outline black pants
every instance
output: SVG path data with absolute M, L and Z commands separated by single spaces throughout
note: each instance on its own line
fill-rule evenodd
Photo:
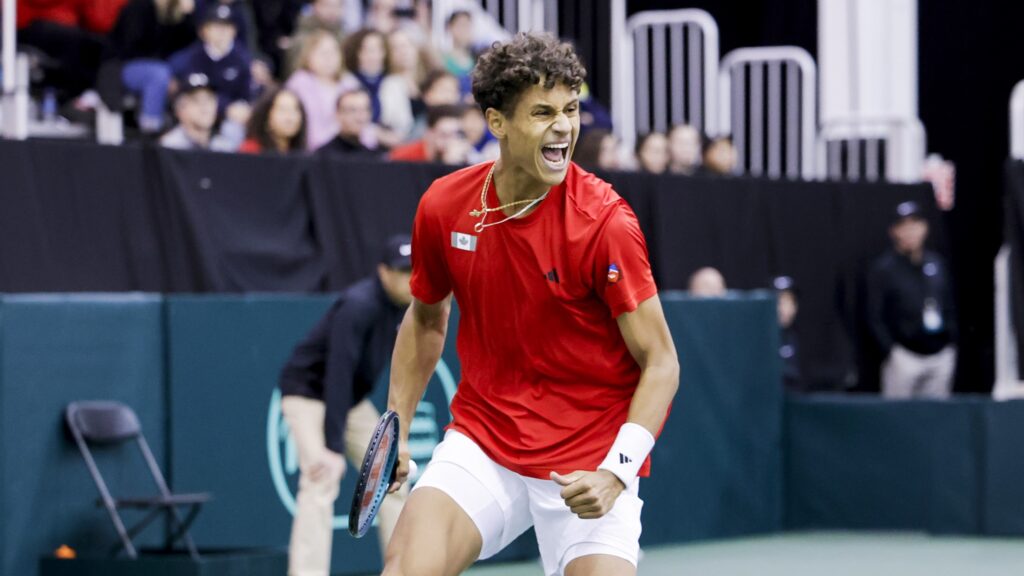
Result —
M 59 97 L 62 102 L 74 97 L 94 86 L 102 58 L 108 42 L 104 36 L 78 28 L 45 21 L 36 21 L 18 31 L 18 43 L 34 47 L 44 53 L 51 60 L 43 65 L 45 85 L 57 88 Z

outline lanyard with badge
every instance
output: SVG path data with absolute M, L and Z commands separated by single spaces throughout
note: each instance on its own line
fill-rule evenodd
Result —
M 941 289 L 939 282 L 939 272 L 937 263 L 929 261 L 924 264 L 922 269 L 925 281 L 926 293 L 922 309 L 922 323 L 926 332 L 930 334 L 935 334 L 943 331 L 944 323 L 939 303 L 938 295 Z

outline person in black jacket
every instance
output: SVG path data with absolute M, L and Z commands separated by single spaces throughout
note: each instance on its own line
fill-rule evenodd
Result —
M 368 398 L 394 347 L 398 327 L 410 302 L 411 240 L 408 236 L 395 236 L 388 241 L 376 274 L 360 281 L 346 289 L 321 320 L 294 350 L 281 373 L 282 413 L 292 432 L 299 458 L 300 478 L 289 550 L 289 574 L 329 575 L 334 505 L 346 467 L 346 457 L 357 466 L 362 460 L 380 414 Z M 378 516 L 381 550 L 385 550 L 407 494 L 407 488 L 384 499 Z
M 897 206 L 895 217 L 888 231 L 894 247 L 875 261 L 868 278 L 867 293 L 868 318 L 870 330 L 885 358 L 882 368 L 882 395 L 888 398 L 909 398 L 914 397 L 947 398 L 951 393 L 956 354 L 954 343 L 956 336 L 955 309 L 948 269 L 942 257 L 923 248 L 930 228 L 921 208 L 916 202 L 903 202 Z
M 800 349 L 794 325 L 799 310 L 798 293 L 796 285 L 792 277 L 783 275 L 775 277 L 772 281 L 772 286 L 776 292 L 777 312 L 778 323 L 780 328 L 779 355 L 782 362 L 782 373 L 784 388 L 789 391 L 798 392 L 805 390 L 805 384 L 802 379 L 799 356 Z
M 155 133 L 162 129 L 167 106 L 168 92 L 172 76 L 171 69 L 166 60 L 174 53 L 186 47 L 196 40 L 195 24 L 192 16 L 194 9 L 194 0 L 130 0 L 123 8 L 109 36 L 112 53 L 110 61 L 117 64 L 119 80 L 124 89 L 139 96 L 138 125 L 143 132 Z M 120 109 L 120 102 L 111 102 L 113 109 Z

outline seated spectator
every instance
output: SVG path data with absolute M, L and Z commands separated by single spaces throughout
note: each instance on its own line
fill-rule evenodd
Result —
M 337 124 L 341 127 L 336 137 L 320 148 L 317 152 L 335 155 L 343 155 L 351 157 L 380 157 L 384 151 L 366 145 L 362 136 L 371 125 L 372 110 L 369 96 L 366 91 L 359 87 L 343 92 L 337 102 Z
M 443 54 L 443 66 L 460 81 L 460 92 L 463 97 L 471 94 L 471 79 L 470 75 L 475 65 L 476 57 L 473 48 L 473 25 L 472 16 L 469 11 L 457 10 L 449 16 L 446 27 L 451 43 L 451 48 Z
M 254 106 L 247 128 L 246 140 L 242 144 L 239 151 L 245 153 L 274 152 L 284 154 L 295 152 L 302 152 L 306 150 L 306 117 L 300 100 L 295 94 L 286 89 L 276 89 L 263 96 Z
M 373 113 L 372 121 L 377 127 L 377 138 L 383 146 L 390 148 L 400 143 L 406 139 L 413 125 L 413 120 L 410 101 L 404 80 L 398 76 L 390 75 L 387 68 L 388 60 L 388 48 L 385 36 L 380 32 L 370 29 L 362 29 L 349 37 L 344 47 L 344 61 L 347 71 L 343 81 L 346 88 L 360 86 L 370 95 Z
M 668 133 L 670 162 L 669 171 L 676 174 L 693 175 L 699 171 L 702 165 L 702 138 L 700 133 L 694 126 L 687 124 L 677 124 Z
M 156 133 L 162 129 L 172 75 L 172 71 L 166 60 L 172 54 L 185 48 L 196 40 L 195 24 L 192 17 L 194 6 L 193 0 L 130 0 L 123 8 L 109 37 L 113 52 L 110 64 L 119 68 L 118 75 L 121 83 L 126 90 L 139 96 L 138 124 L 142 133 Z M 120 110 L 120 102 L 116 100 L 110 108 Z M 114 99 L 119 100 L 120 90 L 116 90 Z
M 688 286 L 689 293 L 693 296 L 703 298 L 716 298 L 725 296 L 727 288 L 724 278 L 718 270 L 712 267 L 704 267 L 693 273 L 689 279 Z
M 707 173 L 719 175 L 729 175 L 734 174 L 737 163 L 736 151 L 731 141 L 728 137 L 718 137 L 711 140 L 704 152 L 703 162 Z
M 421 138 L 427 127 L 427 110 L 433 107 L 459 104 L 461 100 L 459 81 L 455 76 L 445 70 L 432 70 L 427 73 L 420 89 L 423 105 L 421 112 L 415 119 L 414 125 L 409 135 L 410 140 Z
M 337 101 L 343 91 L 342 76 L 342 53 L 336 35 L 324 30 L 317 30 L 305 36 L 299 51 L 296 70 L 286 82 L 286 87 L 298 96 L 301 101 L 307 117 L 307 150 L 315 150 L 329 141 L 338 133 L 339 127 L 337 120 Z
M 868 321 L 871 333 L 884 357 L 881 375 L 882 395 L 887 398 L 948 398 L 951 393 L 956 360 L 956 316 L 950 275 L 944 259 L 940 255 L 924 249 L 930 227 L 922 209 L 916 202 L 908 201 L 897 206 L 889 232 L 892 248 L 875 261 L 868 276 L 867 289 Z
M 399 7 L 397 0 L 372 0 L 369 5 L 364 23 L 365 27 L 373 29 L 387 35 L 397 30 L 402 30 L 408 33 L 417 45 L 422 45 L 427 43 L 428 36 L 427 31 L 431 28 L 430 4 L 429 0 L 413 0 L 410 7 Z
M 782 361 L 783 368 L 782 375 L 785 388 L 792 391 L 799 391 L 804 389 L 799 362 L 799 349 L 796 334 L 793 325 L 799 311 L 797 287 L 792 278 L 788 276 L 778 276 L 772 280 L 772 287 L 776 293 L 777 317 L 780 330 L 779 354 Z
M 283 76 L 288 76 L 301 67 L 299 63 L 301 48 L 306 45 L 308 36 L 315 32 L 324 31 L 335 37 L 339 47 L 344 45 L 345 34 L 343 29 L 345 0 L 314 0 L 310 5 L 310 10 L 300 16 L 297 22 L 294 34 L 283 43 L 287 48 L 287 61 Z
M 231 10 L 231 19 L 235 26 L 236 34 L 235 41 L 252 55 L 257 49 L 253 36 L 249 29 L 251 15 L 246 12 L 250 9 L 248 4 L 242 0 L 194 0 L 196 10 L 198 14 L 204 14 L 220 5 L 227 5 Z
M 669 162 L 668 141 L 664 134 L 657 132 L 651 132 L 641 137 L 638 141 L 636 147 L 636 152 L 638 167 L 643 172 L 654 174 L 661 174 L 666 172 Z
M 244 136 L 244 122 L 238 113 L 231 110 L 222 122 L 219 132 L 214 132 L 218 114 L 217 109 L 217 95 L 210 86 L 207 78 L 201 74 L 194 74 L 185 79 L 175 99 L 174 110 L 178 125 L 163 136 L 160 140 L 160 145 L 169 148 L 188 150 L 208 150 L 224 152 L 236 152 L 241 144 Z
M 201 74 L 208 78 L 210 87 L 217 95 L 220 110 L 225 110 L 231 104 L 237 102 L 248 102 L 251 98 L 251 56 L 245 48 L 235 42 L 236 32 L 232 6 L 225 4 L 211 3 L 210 7 L 202 17 L 199 26 L 199 41 L 171 56 L 169 64 L 179 82 L 195 74 Z
M 592 129 L 600 129 L 610 132 L 613 130 L 611 115 L 608 109 L 599 101 L 595 98 L 589 88 L 588 84 L 585 82 L 581 85 L 580 92 L 580 127 L 581 135 Z
M 389 159 L 398 161 L 442 163 L 452 165 L 462 165 L 468 163 L 472 147 L 466 139 L 462 127 L 462 117 L 465 105 L 449 105 L 432 108 L 428 113 L 428 129 L 421 140 L 406 145 L 395 149 L 389 154 Z
M 56 67 L 46 70 L 45 84 L 56 89 L 61 103 L 71 100 L 94 86 L 103 56 L 110 50 L 106 35 L 114 25 L 119 12 L 126 0 L 18 0 L 16 14 L 17 42 L 29 46 L 35 47 L 57 63 Z
M 478 105 L 462 105 L 463 112 L 462 119 L 462 126 L 466 140 L 472 147 L 469 158 L 469 163 L 476 163 L 491 160 L 496 160 L 500 154 L 500 147 L 498 141 L 489 130 L 483 113 Z
M 266 89 L 276 87 L 277 83 L 273 73 L 275 62 L 274 56 L 260 53 L 261 46 L 257 41 L 256 35 L 253 30 L 256 19 L 255 5 L 264 4 L 265 0 L 254 2 L 243 0 L 193 0 L 196 4 L 196 14 L 204 14 L 220 5 L 229 7 L 231 11 L 231 19 L 235 26 L 235 44 L 241 47 L 250 57 L 250 92 L 248 100 L 253 100 L 259 97 Z M 273 0 L 273 3 L 281 2 L 286 3 L 294 0 Z
M 290 47 L 291 39 L 295 31 L 296 25 L 304 9 L 307 9 L 306 0 L 258 0 L 251 3 L 253 14 L 253 21 L 260 52 L 268 58 L 272 69 L 277 71 L 277 75 L 286 79 L 294 69 L 288 63 L 286 54 Z
M 392 74 L 403 81 L 407 96 L 410 101 L 412 114 L 414 118 L 425 112 L 426 108 L 422 98 L 421 87 L 433 63 L 429 51 L 417 45 L 406 31 L 400 29 L 392 32 L 387 36 L 388 48 L 388 68 Z
M 605 171 L 622 169 L 619 157 L 618 141 L 614 135 L 602 129 L 592 129 L 580 136 L 573 155 L 573 160 L 587 171 L 601 170 Z

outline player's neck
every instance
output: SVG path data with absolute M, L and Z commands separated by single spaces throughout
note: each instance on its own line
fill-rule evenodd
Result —
M 536 199 L 545 194 L 551 188 L 548 184 L 535 178 L 524 169 L 503 163 L 500 158 L 496 163 L 493 179 L 495 187 L 500 204 L 505 204 L 513 202 Z M 508 216 L 517 212 L 519 208 L 513 207 L 504 211 Z

